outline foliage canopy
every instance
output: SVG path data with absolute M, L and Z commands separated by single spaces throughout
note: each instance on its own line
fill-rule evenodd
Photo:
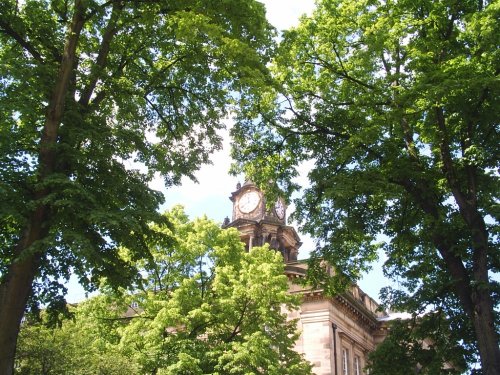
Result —
M 205 218 L 189 221 L 181 207 L 176 207 L 165 214 L 171 226 L 155 226 L 154 230 L 169 235 L 173 239 L 169 244 L 149 243 L 152 256 L 148 261 L 141 260 L 137 265 L 142 271 L 142 281 L 130 292 L 104 294 L 84 302 L 75 309 L 75 319 L 63 321 L 62 327 L 51 331 L 45 331 L 42 325 L 26 325 L 22 328 L 18 364 L 20 368 L 32 374 L 45 363 L 56 373 L 65 373 L 64 368 L 69 357 L 77 358 L 70 361 L 73 373 L 78 374 L 104 372 L 112 374 L 122 373 L 127 362 L 134 373 L 181 374 L 294 374 L 301 375 L 310 373 L 310 367 L 293 348 L 297 335 L 295 321 L 287 321 L 285 310 L 297 308 L 297 299 L 287 293 L 288 283 L 281 254 L 268 248 L 253 248 L 250 252 L 246 252 L 236 229 L 223 230 L 215 223 Z M 42 343 L 51 338 L 53 346 L 47 347 Z M 101 360 L 109 361 L 113 357 L 112 364 L 102 364 Z M 36 338 L 37 333 L 42 335 L 42 340 Z M 85 359 L 80 362 L 78 352 Z M 123 250 L 125 258 L 128 250 Z
M 156 209 L 164 198 L 148 186 L 153 177 L 162 176 L 167 186 L 178 183 L 183 175 L 193 178 L 193 172 L 209 160 L 210 152 L 221 147 L 220 130 L 238 92 L 251 92 L 265 81 L 268 56 L 275 30 L 266 22 L 263 4 L 248 0 L 204 1 L 43 0 L 6 1 L 0 3 L 0 330 L 0 346 L 7 349 L 0 354 L 0 371 L 12 361 L 18 327 L 29 295 L 33 300 L 64 307 L 62 281 L 73 271 L 87 289 L 95 288 L 103 277 L 117 286 L 136 276 L 136 270 L 120 258 L 118 247 L 127 246 L 133 261 L 147 255 L 146 237 L 153 235 L 147 223 L 162 220 Z
M 311 160 L 315 163 L 309 173 L 310 185 L 296 202 L 296 217 L 302 224 L 302 229 L 320 240 L 312 258 L 312 266 L 326 259 L 354 281 L 382 251 L 388 257 L 383 272 L 400 283 L 401 290 L 385 290 L 381 297 L 392 308 L 418 314 L 441 310 L 454 323 L 453 340 L 463 343 L 470 353 L 480 353 L 484 374 L 500 372 L 498 344 L 498 283 L 490 278 L 500 271 L 500 252 L 498 246 L 498 146 L 500 42 L 497 24 L 500 8 L 499 1 L 358 1 L 322 0 L 312 16 L 303 18 L 299 26 L 285 33 L 273 65 L 275 85 L 256 96 L 243 99 L 243 111 L 233 132 L 235 143 L 233 154 L 238 161 L 235 170 L 244 172 L 262 187 L 278 195 L 280 190 L 288 194 L 298 187 L 292 181 L 301 162 Z M 311 267 L 311 280 L 322 279 L 321 268 Z M 269 187 L 269 181 L 277 181 L 274 188 Z

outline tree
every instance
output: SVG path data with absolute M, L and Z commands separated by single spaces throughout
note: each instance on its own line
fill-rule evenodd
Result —
M 144 373 L 176 374 L 181 373 L 204 374 L 309 374 L 311 368 L 293 348 L 298 337 L 295 321 L 287 321 L 285 310 L 297 309 L 298 299 L 288 293 L 288 283 L 281 254 L 268 248 L 254 248 L 247 253 L 236 229 L 223 230 L 215 222 L 202 218 L 190 222 L 180 206 L 165 214 L 174 228 L 156 227 L 165 234 L 174 236 L 175 241 L 169 245 L 152 243 L 152 258 L 143 264 L 144 283 L 130 297 L 139 304 L 141 311 L 122 331 L 121 347 L 140 364 Z
M 293 179 L 301 162 L 309 159 L 315 163 L 309 174 L 310 185 L 297 202 L 296 218 L 302 223 L 302 229 L 318 239 L 318 247 L 311 257 L 312 271 L 323 259 L 337 265 L 343 274 L 355 281 L 381 250 L 386 253 L 385 274 L 401 283 L 401 290 L 385 290 L 382 297 L 394 309 L 411 311 L 417 315 L 439 310 L 455 324 L 454 338 L 479 356 L 484 374 L 500 373 L 498 325 L 498 284 L 491 277 L 499 272 L 500 254 L 498 247 L 498 169 L 499 69 L 497 21 L 500 5 L 498 1 L 358 1 L 322 0 L 312 16 L 303 18 L 299 26 L 285 33 L 274 64 L 275 85 L 256 96 L 242 98 L 242 112 L 233 133 L 235 139 L 234 154 L 238 161 L 235 170 L 243 171 L 253 180 L 276 195 L 280 189 L 288 194 L 296 188 Z M 269 180 L 277 182 L 270 188 Z
M 431 314 L 421 317 L 415 317 L 409 320 L 396 320 L 389 322 L 390 333 L 378 347 L 375 351 L 369 354 L 369 361 L 368 368 L 371 375 L 394 375 L 415 373 L 418 368 L 417 373 L 433 375 L 440 374 L 456 375 L 463 374 L 466 367 L 465 360 L 467 354 L 465 348 L 456 344 L 455 340 L 451 339 L 452 333 L 446 317 L 441 313 Z
M 52 374 L 72 374 L 76 375 L 107 374 L 139 373 L 139 366 L 129 358 L 120 350 L 118 345 L 120 337 L 117 330 L 124 322 L 121 309 L 112 308 L 115 301 L 109 295 L 100 295 L 68 308 L 72 312 L 72 317 L 64 317 L 54 326 L 44 310 L 37 316 L 29 313 L 20 330 L 16 352 L 15 373 L 27 375 Z
M 0 220 L 1 224 L 0 289 L 0 374 L 11 373 L 18 328 L 29 296 L 39 297 L 38 301 L 64 306 L 60 281 L 75 272 L 85 287 L 92 289 L 103 276 L 116 285 L 123 284 L 137 272 L 119 257 L 119 244 L 133 250 L 133 260 L 148 254 L 143 237 L 149 233 L 148 222 L 161 219 L 156 210 L 163 197 L 147 185 L 156 174 L 162 175 L 167 186 L 178 183 L 183 175 L 193 178 L 193 172 L 209 159 L 210 152 L 221 145 L 218 132 L 236 94 L 241 91 L 253 91 L 266 76 L 265 63 L 274 32 L 265 19 L 264 7 L 256 1 L 178 1 L 68 0 L 21 1 L 7 0 L 0 4 Z
M 23 374 L 40 374 L 61 373 L 68 369 L 67 367 L 57 368 L 63 363 L 68 363 L 64 352 L 62 351 L 61 336 L 58 330 L 53 330 L 41 325 L 32 325 L 23 327 L 20 331 L 18 341 L 18 346 L 16 356 L 16 373 Z M 67 342 L 67 336 L 62 339 Z
M 297 337 L 295 321 L 288 321 L 284 309 L 296 309 L 299 301 L 288 293 L 288 283 L 281 254 L 268 248 L 255 248 L 247 253 L 236 229 L 223 230 L 215 222 L 202 218 L 190 222 L 180 206 L 165 214 L 174 228 L 164 226 L 155 228 L 169 237 L 174 235 L 174 242 L 166 245 L 161 243 L 150 243 L 152 258 L 143 264 L 144 280 L 130 297 L 140 305 L 142 311 L 126 326 L 122 333 L 121 345 L 131 358 L 135 358 L 145 373 L 185 374 L 310 374 L 310 367 L 293 348 Z
M 281 254 L 267 248 L 255 248 L 247 253 L 236 229 L 222 230 L 219 225 L 205 218 L 189 221 L 182 208 L 178 206 L 165 214 L 170 225 L 155 226 L 154 230 L 167 235 L 168 243 L 150 242 L 151 259 L 138 261 L 143 279 L 130 292 L 114 293 L 107 287 L 108 292 L 84 302 L 74 310 L 74 321 L 65 320 L 61 327 L 45 333 L 42 340 L 30 346 L 25 337 L 33 337 L 32 330 L 40 331 L 40 325 L 27 326 L 21 330 L 20 348 L 17 361 L 25 370 L 30 364 L 34 370 L 51 359 L 52 373 L 65 373 L 68 367 L 75 374 L 100 373 L 121 374 L 128 363 L 130 372 L 145 374 L 310 374 L 310 367 L 293 348 L 297 336 L 295 321 L 288 321 L 284 309 L 297 309 L 298 299 L 288 293 L 288 282 L 284 272 L 284 263 Z M 62 353 L 61 357 L 36 354 L 44 351 Z M 47 338 L 65 337 L 64 341 L 50 339 L 52 345 L 47 348 Z M 122 249 L 125 259 L 129 253 L 127 249 Z

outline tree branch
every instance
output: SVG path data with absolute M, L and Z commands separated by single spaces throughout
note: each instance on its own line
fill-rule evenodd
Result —
M 107 60 L 110 50 L 111 43 L 118 30 L 117 26 L 117 22 L 124 5 L 120 2 L 113 2 L 113 6 L 111 15 L 107 25 L 106 26 L 103 35 L 97 58 L 90 74 L 90 80 L 87 86 L 83 89 L 79 103 L 84 106 L 88 106 L 91 97 L 94 91 L 98 81 L 107 64 Z
M 61 119 L 64 111 L 69 83 L 74 70 L 74 66 L 76 58 L 76 51 L 81 31 L 83 27 L 84 23 L 85 6 L 83 0 L 75 0 L 75 9 L 71 23 L 68 27 L 63 56 L 57 78 L 49 103 L 47 110 L 46 118 L 40 142 L 39 162 L 39 172 L 42 179 L 53 172 L 56 154 L 54 146 L 57 141 Z
M 333 65 L 317 56 L 311 56 L 319 62 L 311 61 L 305 61 L 305 63 L 309 63 L 314 65 L 318 65 L 323 67 L 335 74 L 357 84 L 363 87 L 373 90 L 375 89 L 375 86 L 369 84 L 361 81 L 353 77 L 341 66 L 341 70 L 336 69 Z
M 246 313 L 246 311 L 251 301 L 247 299 L 241 311 L 240 316 L 237 323 L 229 337 L 224 340 L 225 343 L 228 343 L 232 341 L 237 335 L 237 334 L 241 332 L 240 328 Z
M 165 124 L 174 137 L 175 137 L 175 133 L 172 128 L 170 123 L 167 118 L 165 118 L 163 114 L 159 108 L 149 99 L 147 95 L 144 95 L 144 98 L 151 107 L 159 117 L 161 121 Z
M 301 135 L 326 134 L 341 138 L 348 141 L 352 138 L 349 134 L 337 132 L 332 130 L 332 127 L 326 127 L 310 120 L 304 116 L 295 111 L 295 110 L 290 102 L 289 110 L 298 118 L 302 121 L 308 124 L 317 130 L 306 131 L 292 130 L 276 124 L 276 126 L 281 127 L 281 128 L 294 133 L 294 134 Z M 382 163 L 383 160 L 383 155 L 372 149 L 368 146 L 359 142 L 358 146 L 365 151 L 373 156 Z
M 138 315 L 134 315 L 134 316 L 127 317 L 123 316 L 124 317 L 108 318 L 96 318 L 102 321 L 111 321 L 109 322 L 116 321 L 129 321 L 133 319 L 141 319 L 154 320 L 155 318 L 155 316 Z
M 42 56 L 30 42 L 25 39 L 8 24 L 7 21 L 0 17 L 0 31 L 14 39 L 17 43 L 31 55 L 32 55 L 35 60 L 42 64 L 45 62 Z
M 408 194 L 412 197 L 425 214 L 429 215 L 432 221 L 433 231 L 431 235 L 432 241 L 434 245 L 445 262 L 448 269 L 453 279 L 455 292 L 461 301 L 468 316 L 472 318 L 473 310 L 473 304 L 471 298 L 470 278 L 461 258 L 453 252 L 452 245 L 448 243 L 448 238 L 443 235 L 437 224 L 440 222 L 439 203 L 437 197 L 429 195 L 428 189 L 430 185 L 424 181 L 414 182 L 407 179 L 399 179 L 401 180 L 390 179 L 390 182 L 395 183 L 403 187 Z

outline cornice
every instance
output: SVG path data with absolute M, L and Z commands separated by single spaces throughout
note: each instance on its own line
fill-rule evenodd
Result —
M 293 294 L 301 294 L 304 302 L 316 302 L 327 301 L 333 304 L 337 308 L 348 316 L 353 320 L 371 332 L 373 332 L 380 329 L 381 324 L 377 319 L 376 315 L 365 307 L 346 292 L 341 293 L 333 297 L 325 295 L 323 290 L 319 289 L 303 289 L 293 292 Z M 286 267 L 290 269 L 285 271 L 290 281 L 291 280 L 303 277 L 298 269 L 296 273 L 291 267 Z
M 380 324 L 377 319 L 375 314 L 359 303 L 351 296 L 345 292 L 330 298 L 335 305 L 352 319 L 360 324 L 366 328 L 369 328 L 372 332 L 378 329 Z

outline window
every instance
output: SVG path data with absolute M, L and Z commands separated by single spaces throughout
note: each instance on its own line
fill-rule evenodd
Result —
M 354 359 L 354 375 L 361 375 L 361 371 L 360 358 L 359 356 L 355 356 Z
M 343 375 L 349 375 L 349 353 L 347 349 L 343 348 L 342 351 L 342 363 Z
M 131 308 L 136 309 L 138 308 L 138 302 L 135 302 L 135 301 L 131 303 Z

